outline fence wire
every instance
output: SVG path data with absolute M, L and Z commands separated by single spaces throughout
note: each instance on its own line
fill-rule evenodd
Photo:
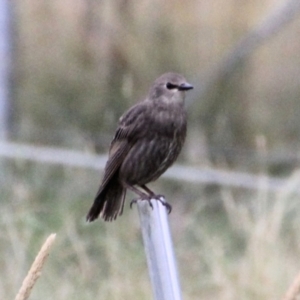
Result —
M 251 189 L 266 188 L 273 191 L 281 191 L 289 182 L 289 178 L 284 179 L 271 177 L 264 175 L 256 175 L 243 172 L 238 172 L 223 170 L 208 168 L 200 168 L 175 164 L 162 176 L 165 178 L 182 182 L 186 182 L 198 184 L 214 184 L 223 186 L 236 187 Z M 0 142 L 0 157 L 15 160 L 29 160 L 39 163 L 43 163 L 61 165 L 72 167 L 103 170 L 107 159 L 107 155 L 97 155 L 74 150 L 50 147 L 44 147 L 32 145 L 7 142 Z M 295 192 L 299 193 L 300 189 Z

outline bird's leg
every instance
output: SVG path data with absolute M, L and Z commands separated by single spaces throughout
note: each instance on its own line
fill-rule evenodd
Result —
M 145 185 L 140 185 L 141 188 L 146 191 L 149 195 L 149 196 L 154 197 L 156 196 L 154 192 L 151 190 Z
M 135 202 L 136 204 L 138 200 L 144 200 L 148 201 L 149 204 L 152 209 L 153 209 L 153 206 L 150 200 L 151 200 L 151 196 L 144 193 L 135 187 L 123 181 L 122 183 L 124 187 L 139 195 L 140 198 L 136 199 L 133 199 L 130 203 L 130 208 L 132 208 L 132 206 Z
M 172 207 L 168 202 L 164 201 L 165 199 L 164 195 L 157 195 L 152 191 L 145 185 L 140 185 L 141 188 L 147 192 L 148 192 L 148 193 L 152 200 L 153 199 L 154 199 L 158 201 L 164 206 L 167 208 L 168 212 L 168 214 L 170 214 L 172 210 Z M 163 198 L 164 200 L 160 199 Z

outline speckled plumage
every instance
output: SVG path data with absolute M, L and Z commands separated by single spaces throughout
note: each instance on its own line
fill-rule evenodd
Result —
M 121 118 L 113 140 L 110 147 L 109 156 L 105 169 L 104 177 L 93 204 L 87 216 L 87 221 L 92 221 L 100 215 L 107 221 L 114 220 L 117 216 L 122 214 L 126 192 L 126 189 L 130 189 L 139 195 L 142 199 L 148 199 L 156 195 L 145 186 L 148 183 L 155 180 L 165 172 L 173 163 L 177 158 L 182 148 L 186 135 L 186 130 L 187 124 L 184 106 L 185 91 L 194 88 L 188 84 L 183 76 L 175 73 L 166 73 L 157 79 L 152 86 L 146 99 L 130 108 Z M 140 191 L 137 187 L 141 188 L 148 193 Z

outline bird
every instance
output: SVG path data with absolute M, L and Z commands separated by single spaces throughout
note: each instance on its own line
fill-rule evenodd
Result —
M 92 222 L 100 216 L 106 221 L 112 221 L 116 219 L 118 215 L 122 215 L 127 189 L 140 196 L 132 201 L 130 205 L 138 200 L 147 200 L 151 206 L 151 199 L 155 199 L 161 202 L 170 212 L 172 207 L 166 202 L 161 200 L 162 196 L 156 194 L 145 185 L 159 178 L 175 161 L 180 153 L 186 137 L 187 125 L 187 117 L 184 105 L 186 91 L 193 89 L 192 85 L 186 81 L 184 77 L 178 73 L 168 72 L 157 78 L 152 85 L 146 98 L 142 101 L 134 105 L 120 117 L 118 126 L 110 146 L 108 159 L 105 167 L 103 179 L 101 183 L 93 203 L 86 217 L 87 222 Z

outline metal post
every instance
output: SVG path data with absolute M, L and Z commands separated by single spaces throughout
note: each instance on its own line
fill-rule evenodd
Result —
M 154 294 L 154 299 L 159 300 L 181 300 L 182 298 L 175 259 L 170 232 L 167 216 L 167 209 L 158 200 L 150 200 L 153 206 L 153 210 L 147 201 L 141 200 L 137 202 L 144 244 L 153 292 Z
M 10 111 L 9 94 L 10 84 L 9 86 L 10 74 L 10 65 L 11 61 L 10 56 L 11 49 L 10 36 L 10 13 L 9 15 L 10 1 L 8 0 L 1 0 L 0 3 L 0 139 L 3 140 L 7 139 L 9 130 L 9 117 Z

